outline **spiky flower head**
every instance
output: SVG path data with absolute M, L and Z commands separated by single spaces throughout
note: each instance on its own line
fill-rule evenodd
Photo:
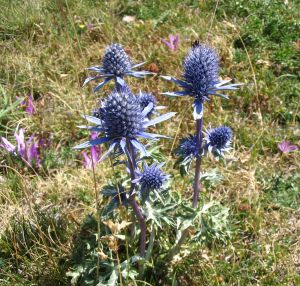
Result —
M 190 135 L 186 137 L 185 137 L 180 140 L 178 148 L 175 150 L 175 154 L 183 158 L 191 157 L 195 157 L 199 155 L 199 151 L 200 151 L 197 145 L 197 140 L 195 135 Z
M 105 54 L 103 60 L 103 68 L 104 72 L 108 74 L 112 74 L 116 76 L 122 76 L 123 74 L 131 70 L 132 64 L 130 58 L 126 53 L 121 45 L 115 43 L 106 48 Z
M 190 50 L 184 60 L 183 67 L 184 68 L 183 75 L 184 80 L 188 84 L 186 89 L 199 100 L 203 101 L 206 100 L 209 93 L 209 89 L 216 83 L 218 82 L 219 74 L 219 60 L 218 56 L 216 52 L 213 48 L 200 44 L 195 44 Z
M 151 102 L 153 105 L 153 106 L 151 110 L 148 115 L 148 118 L 150 118 L 153 114 L 156 108 L 157 104 L 157 100 L 155 96 L 151 93 L 144 92 L 140 92 L 137 96 L 139 103 L 142 109 L 146 108 Z
M 161 76 L 165 79 L 173 82 L 179 85 L 184 90 L 173 92 L 165 92 L 164 94 L 172 96 L 185 96 L 189 95 L 194 97 L 194 112 L 193 114 L 195 119 L 200 119 L 203 115 L 203 102 L 209 100 L 209 95 L 216 95 L 227 99 L 229 97 L 219 92 L 222 90 L 236 90 L 240 84 L 226 84 L 231 80 L 219 81 L 219 57 L 214 49 L 196 41 L 184 59 L 182 81 L 170 76 Z
M 141 190 L 159 190 L 163 185 L 167 179 L 167 175 L 163 172 L 162 173 L 161 168 L 163 164 L 156 165 L 155 163 L 150 166 L 149 167 L 146 163 L 144 169 L 139 181 L 141 185 Z
M 102 78 L 105 79 L 94 88 L 94 92 L 99 90 L 111 80 L 114 80 L 117 88 L 124 87 L 126 84 L 124 80 L 124 76 L 128 75 L 140 78 L 153 73 L 146 71 L 139 71 L 133 70 L 136 68 L 144 64 L 144 62 L 139 64 L 133 64 L 130 58 L 123 48 L 120 44 L 115 43 L 106 48 L 104 58 L 103 56 L 102 66 L 94 66 L 87 69 L 97 73 L 98 75 L 89 77 L 84 81 L 83 86 L 90 82 L 90 81 Z
M 168 180 L 169 176 L 164 173 L 161 169 L 161 167 L 165 164 L 163 163 L 158 164 L 154 163 L 150 166 L 149 166 L 145 162 L 144 168 L 142 172 L 136 170 L 137 178 L 131 182 L 136 183 L 140 184 L 140 196 L 142 203 L 146 202 L 149 198 L 152 191 L 157 197 L 161 197 L 157 191 L 161 191 L 163 188 L 164 183 Z
M 169 138 L 165 136 L 146 132 L 147 127 L 157 124 L 170 118 L 176 114 L 173 112 L 158 116 L 150 120 L 148 119 L 148 115 L 151 111 L 153 107 L 152 103 L 143 109 L 140 104 L 137 97 L 132 94 L 129 88 L 126 87 L 115 90 L 102 102 L 100 108 L 94 112 L 94 116 L 82 116 L 88 121 L 97 125 L 95 126 L 80 126 L 78 127 L 101 133 L 105 136 L 90 140 L 74 147 L 74 149 L 80 149 L 90 147 L 108 142 L 111 144 L 107 152 L 102 156 L 100 161 L 104 160 L 115 148 L 121 148 L 124 154 L 128 154 L 128 143 L 141 152 L 143 156 L 147 156 L 148 153 L 144 145 L 138 141 L 138 136 L 146 139 Z
M 220 126 L 220 127 L 208 129 L 205 133 L 206 135 L 205 139 L 206 143 L 206 147 L 210 153 L 211 152 L 213 153 L 212 154 L 218 157 L 219 156 L 223 156 L 223 152 L 225 152 L 229 150 L 233 135 L 232 129 L 226 126 Z
M 143 124 L 144 116 L 142 113 L 143 110 L 140 105 L 136 97 L 129 93 L 123 90 L 124 91 L 118 92 L 114 91 L 111 95 L 109 95 L 100 108 L 98 113 L 105 133 L 109 138 L 115 139 L 124 137 L 127 138 L 135 138 L 139 132 L 143 132 Z

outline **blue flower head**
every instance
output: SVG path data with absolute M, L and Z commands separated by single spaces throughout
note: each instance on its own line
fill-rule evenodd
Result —
M 181 91 L 173 92 L 165 92 L 164 94 L 172 96 L 186 96 L 188 95 L 194 97 L 194 110 L 193 114 L 195 119 L 200 119 L 203 115 L 203 102 L 209 100 L 209 95 L 216 95 L 228 99 L 228 96 L 220 93 L 221 90 L 236 90 L 240 84 L 226 84 L 231 80 L 219 81 L 219 57 L 214 49 L 205 45 L 196 42 L 190 50 L 184 60 L 182 81 L 170 76 L 162 76 L 163 78 L 179 85 L 182 89 Z
M 102 62 L 102 66 L 94 66 L 87 69 L 96 73 L 99 75 L 87 77 L 84 82 L 83 86 L 89 82 L 98 79 L 102 78 L 105 80 L 100 83 L 94 88 L 94 93 L 100 89 L 105 85 L 111 80 L 115 80 L 117 87 L 123 87 L 126 85 L 124 80 L 124 76 L 128 75 L 140 78 L 142 78 L 146 75 L 154 73 L 146 71 L 135 71 L 134 69 L 144 64 L 145 63 L 136 64 L 134 65 L 129 57 L 120 44 L 115 43 L 106 48 L 105 54 Z
M 154 112 L 157 105 L 157 100 L 153 94 L 152 93 L 140 92 L 137 96 L 141 107 L 144 109 L 146 107 L 151 103 L 153 104 L 152 110 L 148 113 L 149 119 L 153 113 Z
M 183 66 L 184 70 L 183 73 L 183 77 L 186 83 L 187 83 L 186 90 L 188 92 L 196 98 L 196 100 L 202 101 L 206 100 L 211 88 L 214 84 L 218 82 L 219 74 L 219 58 L 215 50 L 212 48 L 200 44 L 198 45 L 194 45 L 190 50 L 184 60 Z
M 150 166 L 149 167 L 146 163 L 144 166 L 143 172 L 139 174 L 139 178 L 134 181 L 139 183 L 141 187 L 141 191 L 140 192 L 142 200 L 145 201 L 147 200 L 149 196 L 151 191 L 158 191 L 163 188 L 164 183 L 168 180 L 169 176 L 164 173 L 161 169 L 161 167 L 165 164 L 163 163 L 156 165 L 155 163 Z
M 149 167 L 146 163 L 142 174 L 141 175 L 140 182 L 142 191 L 143 190 L 159 190 L 163 185 L 167 178 L 167 175 L 161 171 L 160 167 L 161 168 L 163 164 L 157 165 L 155 163 Z
M 84 116 L 85 119 L 97 125 L 95 126 L 79 126 L 79 127 L 102 133 L 103 137 L 88 141 L 73 148 L 78 149 L 85 148 L 109 142 L 110 146 L 107 152 L 102 156 L 101 161 L 116 148 L 121 147 L 124 153 L 128 152 L 127 147 L 128 141 L 146 157 L 148 154 L 144 145 L 138 141 L 138 137 L 149 139 L 154 139 L 165 136 L 146 132 L 147 127 L 151 126 L 166 120 L 175 115 L 175 113 L 171 112 L 157 117 L 150 120 L 147 118 L 148 114 L 153 108 L 153 104 L 151 102 L 146 108 L 142 109 L 137 97 L 132 94 L 128 88 L 123 88 L 120 90 L 114 90 L 102 103 L 99 109 L 93 114 L 97 116 Z
M 205 133 L 206 148 L 210 153 L 211 151 L 213 155 L 217 157 L 223 156 L 223 152 L 225 152 L 229 150 L 233 135 L 232 129 L 226 126 L 220 126 L 220 127 L 208 129 Z
M 103 58 L 103 71 L 107 74 L 112 74 L 115 76 L 122 76 L 127 72 L 131 70 L 132 64 L 130 57 L 127 54 L 124 50 L 122 46 L 118 44 L 113 44 L 107 48 L 105 54 Z
M 190 157 L 190 158 L 197 157 L 199 154 L 199 148 L 197 147 L 197 143 L 196 136 L 194 135 L 190 135 L 187 137 L 185 137 L 180 140 L 179 145 L 175 151 L 175 154 L 183 158 L 184 159 Z

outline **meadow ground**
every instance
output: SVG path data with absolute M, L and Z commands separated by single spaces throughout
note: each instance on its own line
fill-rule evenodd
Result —
M 213 99 L 206 105 L 204 125 L 227 124 L 234 130 L 233 150 L 230 154 L 226 164 L 209 159 L 204 161 L 204 168 L 218 174 L 220 181 L 205 185 L 201 200 L 217 200 L 229 209 L 228 239 L 223 243 L 205 244 L 178 262 L 174 272 L 180 285 L 300 285 L 300 174 L 299 151 L 282 154 L 276 145 L 284 139 L 300 145 L 299 112 L 299 58 L 300 44 L 299 1 L 286 0 L 221 1 L 169 0 L 125 1 L 59 0 L 0 0 L 0 45 L 1 49 L 0 68 L 0 135 L 14 142 L 13 133 L 18 125 L 26 129 L 26 134 L 35 134 L 50 141 L 42 151 L 42 168 L 32 169 L 13 156 L 0 149 L 0 285 L 69 285 L 69 278 L 65 275 L 69 270 L 71 253 L 74 246 L 74 238 L 86 216 L 95 212 L 93 171 L 82 168 L 82 155 L 72 147 L 87 138 L 87 132 L 79 131 L 76 126 L 83 123 L 80 115 L 91 111 L 103 93 L 93 94 L 91 87 L 80 88 L 87 74 L 85 68 L 99 63 L 105 47 L 114 42 L 122 43 L 135 62 L 147 61 L 145 68 L 161 75 L 180 76 L 182 61 L 192 42 L 198 39 L 215 47 L 219 52 L 221 59 L 221 75 L 247 84 L 240 90 L 230 94 L 230 100 Z M 159 129 L 159 133 L 168 134 L 175 139 L 161 142 L 160 149 L 173 176 L 173 192 L 192 191 L 190 178 L 183 180 L 174 166 L 171 151 L 182 135 L 194 129 L 190 99 L 171 99 L 159 94 L 165 90 L 174 90 L 174 86 L 165 82 L 158 75 L 142 80 L 128 79 L 134 91 L 143 90 L 152 91 L 158 98 L 160 103 L 179 113 Z M 109 164 L 105 162 L 98 165 L 95 171 L 97 188 L 101 187 L 111 175 Z M 22 109 L 15 98 L 33 94 L 36 111 L 31 117 Z M 169 34 L 178 34 L 180 38 L 179 50 L 173 53 L 161 42 L 161 38 L 167 38 Z M 133 16 L 133 22 L 124 21 L 124 16 Z M 108 92 L 110 87 L 103 89 Z

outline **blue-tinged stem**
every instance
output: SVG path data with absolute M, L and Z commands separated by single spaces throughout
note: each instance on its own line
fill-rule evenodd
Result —
M 145 257 L 146 247 L 146 234 L 147 228 L 144 216 L 135 198 L 135 192 L 134 194 L 136 184 L 135 183 L 131 183 L 131 187 L 129 199 L 129 203 L 131 206 L 139 223 L 141 232 L 140 235 L 140 246 L 139 248 L 141 257 Z M 126 146 L 128 151 L 127 155 L 128 161 L 128 165 L 130 172 L 131 177 L 131 181 L 135 180 L 135 169 L 136 163 L 134 149 L 131 142 L 128 139 L 127 142 Z
M 202 137 L 203 119 L 201 118 L 196 121 L 196 136 L 197 150 L 199 150 L 199 153 L 196 160 L 195 170 L 194 189 L 192 207 L 196 209 L 198 205 L 199 195 L 201 189 L 201 185 L 200 181 L 201 177 L 201 159 Z M 190 229 L 186 228 L 188 229 L 183 230 L 181 234 L 181 236 L 177 244 L 171 249 L 166 258 L 167 261 L 171 261 L 176 254 L 180 251 L 181 245 L 183 245 L 186 241 L 188 237 L 188 230 Z
M 201 181 L 200 183 L 201 175 L 201 154 L 198 154 L 197 158 L 196 159 L 195 171 L 194 186 L 193 201 L 192 206 L 193 208 L 197 208 L 199 198 L 199 194 L 201 190 Z M 200 152 L 202 145 L 202 134 L 203 122 L 203 118 L 196 120 L 196 143 L 197 149 Z

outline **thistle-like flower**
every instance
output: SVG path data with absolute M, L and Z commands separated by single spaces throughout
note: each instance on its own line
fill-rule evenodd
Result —
M 79 126 L 79 127 L 102 133 L 105 136 L 85 142 L 73 148 L 78 149 L 85 148 L 109 142 L 110 146 L 107 152 L 102 156 L 101 161 L 105 158 L 116 148 L 120 146 L 124 153 L 128 154 L 128 143 L 130 143 L 146 157 L 148 154 L 144 145 L 138 141 L 138 137 L 149 139 L 164 138 L 168 138 L 168 137 L 161 135 L 145 132 L 146 128 L 166 120 L 175 115 L 175 113 L 171 112 L 157 117 L 151 120 L 150 121 L 147 117 L 153 106 L 151 102 L 146 108 L 142 109 L 136 96 L 133 95 L 126 89 L 117 90 L 113 91 L 102 103 L 97 113 L 98 117 L 90 116 L 84 116 L 85 119 L 97 125 L 95 126 Z
M 145 92 L 141 92 L 140 90 L 140 92 L 137 96 L 139 102 L 142 109 L 146 108 L 151 102 L 153 105 L 152 110 L 148 113 L 147 117 L 150 119 L 153 114 L 157 114 L 156 110 L 160 110 L 166 108 L 163 106 L 158 106 L 157 104 L 157 100 L 155 96 L 151 93 Z
M 226 126 L 221 126 L 216 128 L 211 128 L 204 132 L 206 136 L 205 137 L 205 143 L 206 141 L 205 149 L 212 153 L 214 156 L 218 157 L 222 157 L 224 152 L 231 150 L 230 145 L 232 140 L 233 134 L 232 129 Z
M 163 78 L 179 85 L 184 90 L 175 92 L 166 92 L 162 94 L 173 96 L 185 96 L 189 95 L 194 97 L 194 110 L 193 114 L 195 119 L 201 119 L 203 115 L 203 102 L 209 100 L 209 95 L 216 95 L 228 99 L 228 96 L 220 93 L 221 90 L 235 90 L 242 84 L 226 84 L 231 80 L 219 81 L 219 59 L 216 51 L 212 48 L 196 42 L 192 47 L 185 58 L 183 64 L 184 68 L 182 78 L 183 76 L 183 81 L 170 76 L 162 76 Z
M 148 166 L 146 162 L 142 173 L 138 173 L 138 178 L 133 181 L 135 183 L 139 183 L 141 187 L 140 192 L 143 201 L 147 200 L 149 196 L 151 191 L 155 191 L 154 192 L 158 191 L 163 187 L 164 183 L 168 180 L 169 176 L 164 173 L 161 169 L 161 168 L 164 164 L 165 163 L 155 164 L 155 163 L 150 166 Z
M 89 77 L 84 81 L 83 86 L 91 81 L 96 79 L 103 78 L 104 80 L 94 88 L 94 93 L 100 89 L 105 85 L 111 80 L 114 79 L 117 86 L 122 87 L 126 85 L 124 80 L 124 76 L 128 75 L 140 78 L 144 78 L 145 75 L 154 74 L 147 71 L 135 71 L 134 69 L 138 67 L 143 65 L 145 62 L 133 65 L 131 60 L 120 44 L 113 44 L 106 48 L 105 54 L 102 61 L 102 66 L 94 66 L 87 69 L 95 72 L 99 75 Z
M 195 135 L 190 135 L 186 137 L 185 137 L 180 140 L 179 145 L 176 149 L 174 153 L 178 156 L 182 157 L 184 159 L 189 158 L 193 158 L 198 156 L 200 152 L 199 148 L 197 146 L 197 139 Z

